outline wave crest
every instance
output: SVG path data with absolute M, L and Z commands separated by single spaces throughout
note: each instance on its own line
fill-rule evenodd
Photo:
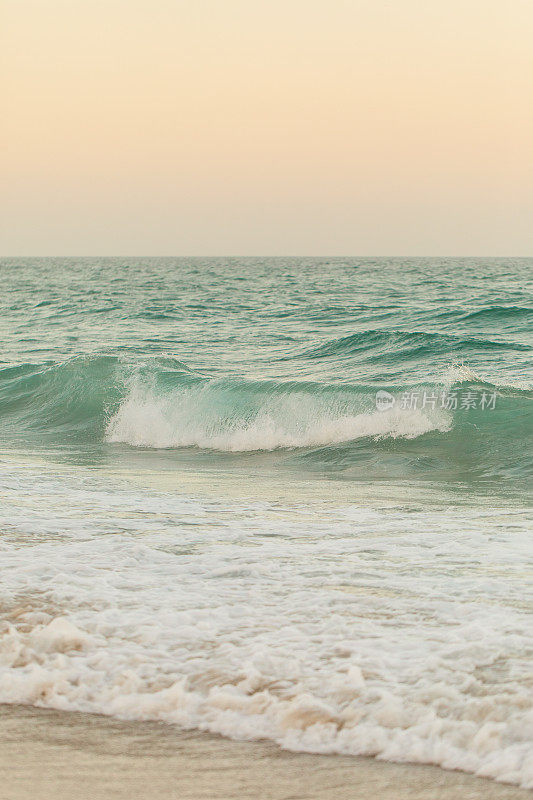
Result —
M 234 452 L 312 447 L 341 443 L 367 437 L 414 438 L 432 430 L 449 430 L 450 416 L 443 412 L 426 413 L 418 410 L 393 409 L 386 411 L 354 409 L 362 400 L 339 392 L 336 396 L 314 395 L 304 389 L 278 393 L 274 385 L 259 395 L 252 384 L 247 392 L 243 386 L 237 388 L 213 381 L 201 387 L 188 387 L 162 396 L 142 382 L 135 381 L 128 395 L 108 423 L 106 437 L 108 441 L 127 443 L 134 446 L 160 448 L 196 447 Z

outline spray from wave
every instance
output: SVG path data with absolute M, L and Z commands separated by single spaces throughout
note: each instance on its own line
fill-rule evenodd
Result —
M 421 411 L 394 409 L 383 412 L 375 410 L 356 410 L 358 405 L 369 404 L 369 400 L 346 391 L 313 393 L 313 387 L 283 386 L 273 384 L 231 385 L 214 381 L 199 387 L 190 387 L 161 395 L 152 387 L 136 379 L 125 399 L 110 420 L 106 432 L 107 441 L 128 443 L 135 446 L 161 448 L 195 447 L 234 452 L 325 446 L 369 437 L 414 438 L 432 430 L 448 431 L 451 417 L 445 412 L 425 413 Z

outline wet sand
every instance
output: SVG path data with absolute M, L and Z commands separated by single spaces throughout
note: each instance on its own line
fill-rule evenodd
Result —
M 532 795 L 527 791 L 460 773 L 429 766 L 389 764 L 376 759 L 291 753 L 265 742 L 236 742 L 197 732 L 186 732 L 158 723 L 125 722 L 94 715 L 51 711 L 22 706 L 0 705 L 0 795 L 3 800 L 123 800 L 229 800 L 233 798 L 256 800 L 344 800 L 488 800 L 524 800 Z

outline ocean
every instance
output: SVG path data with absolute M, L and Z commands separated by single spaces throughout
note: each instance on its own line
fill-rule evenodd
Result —
M 127 720 L 154 720 L 237 739 L 267 739 L 294 751 L 367 755 L 390 761 L 432 764 L 533 788 L 531 584 L 528 569 L 532 459 L 533 259 L 277 258 L 1 259 L 0 466 L 0 702 L 103 714 Z

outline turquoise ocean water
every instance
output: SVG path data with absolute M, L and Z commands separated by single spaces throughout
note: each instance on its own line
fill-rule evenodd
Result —
M 533 259 L 2 259 L 1 274 L 0 450 L 1 470 L 0 700 L 168 722 L 240 738 L 269 738 L 290 749 L 375 755 L 388 760 L 433 763 L 523 785 L 533 785 L 532 720 L 527 568 L 532 441 Z

